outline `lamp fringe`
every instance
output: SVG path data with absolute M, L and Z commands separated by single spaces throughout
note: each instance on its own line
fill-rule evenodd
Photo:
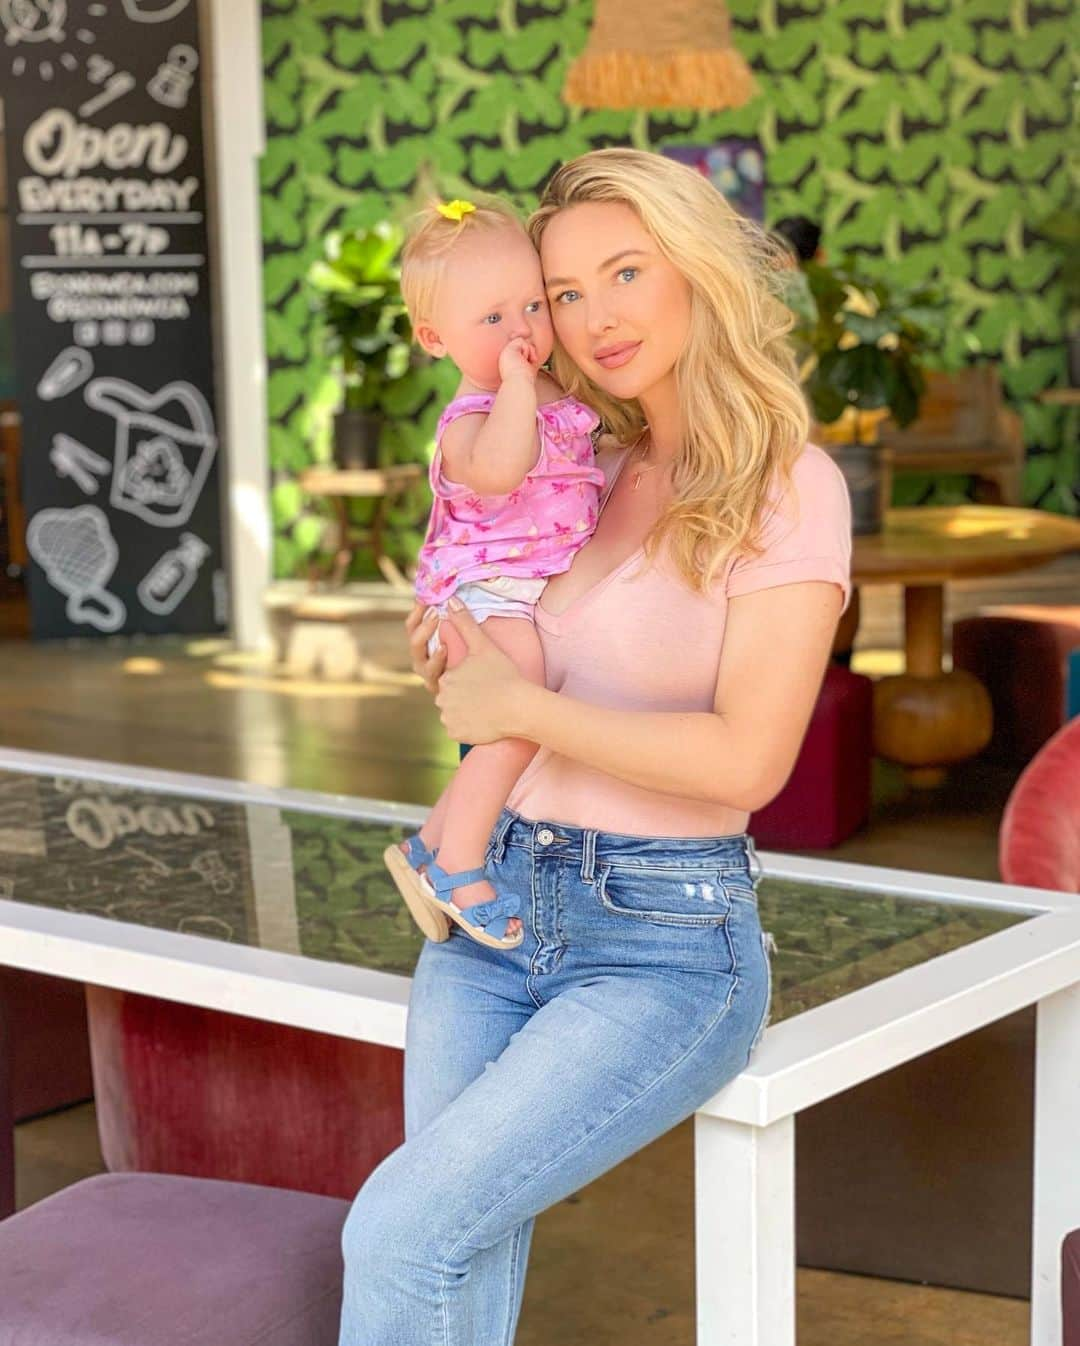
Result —
M 742 106 L 756 91 L 753 75 L 743 56 L 733 46 L 714 50 L 686 49 L 652 54 L 629 50 L 584 51 L 569 67 L 562 94 L 566 103 L 587 108 L 674 108 L 717 109 Z

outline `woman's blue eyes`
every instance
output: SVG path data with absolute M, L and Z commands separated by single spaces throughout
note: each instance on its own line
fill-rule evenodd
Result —
M 556 296 L 556 302 L 562 304 L 574 303 L 581 296 L 579 291 L 569 289 L 561 292 Z M 624 283 L 629 283 L 639 274 L 639 268 L 633 267 L 627 267 L 620 270 L 617 274 L 618 279 Z

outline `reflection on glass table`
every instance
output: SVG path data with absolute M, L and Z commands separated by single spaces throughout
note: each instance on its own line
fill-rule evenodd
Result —
M 22 902 L 409 976 L 423 941 L 385 870 L 381 853 L 410 830 L 402 826 L 258 804 L 235 804 L 61 778 L 0 773 L 0 894 Z M 758 885 L 762 924 L 774 937 L 772 1021 L 777 1022 L 1025 920 L 1021 913 L 766 877 Z

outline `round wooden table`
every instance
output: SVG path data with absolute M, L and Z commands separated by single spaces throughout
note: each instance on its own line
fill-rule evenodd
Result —
M 875 752 L 904 765 L 913 786 L 936 786 L 943 781 L 946 765 L 971 757 L 988 743 L 992 727 L 991 703 L 984 687 L 969 672 L 944 670 L 944 585 L 951 580 L 1014 572 L 1048 563 L 1063 553 L 1080 550 L 1080 521 L 1042 511 L 998 506 L 966 505 L 889 510 L 881 533 L 854 538 L 851 576 L 854 584 L 899 583 L 905 587 L 905 673 L 879 680 L 875 687 Z

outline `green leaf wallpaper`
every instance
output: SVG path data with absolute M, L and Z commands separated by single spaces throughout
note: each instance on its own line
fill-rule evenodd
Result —
M 338 394 L 316 336 L 303 278 L 326 229 L 367 225 L 402 211 L 421 174 L 451 194 L 467 194 L 470 184 L 511 195 L 526 209 L 556 164 L 591 148 L 623 142 L 647 148 L 756 135 L 766 151 L 768 222 L 799 213 L 821 221 L 828 255 L 854 250 L 866 267 L 908 281 L 936 278 L 946 283 L 953 302 L 951 329 L 957 351 L 974 335 L 984 357 L 1001 361 L 1007 395 L 1023 416 L 1028 447 L 1027 503 L 1075 514 L 1080 506 L 1080 454 L 1075 415 L 1037 401 L 1039 391 L 1065 378 L 1065 306 L 1061 258 L 1031 228 L 1053 208 L 1077 197 L 1077 16 L 1071 0 L 800 0 L 732 0 L 734 38 L 754 69 L 760 93 L 744 107 L 716 114 L 585 111 L 567 108 L 559 97 L 567 64 L 586 44 L 593 0 L 262 0 L 267 150 L 261 167 L 272 469 L 276 486 L 329 455 L 329 425 Z M 437 413 L 453 386 L 453 370 L 433 368 L 391 429 L 387 451 L 393 461 L 425 461 Z M 275 492 L 275 573 L 297 574 L 319 537 L 314 511 L 297 493 Z M 427 510 L 427 487 L 419 486 L 391 510 L 392 550 L 400 561 L 415 555 Z M 942 502 L 962 496 L 967 480 L 900 477 L 897 500 Z

